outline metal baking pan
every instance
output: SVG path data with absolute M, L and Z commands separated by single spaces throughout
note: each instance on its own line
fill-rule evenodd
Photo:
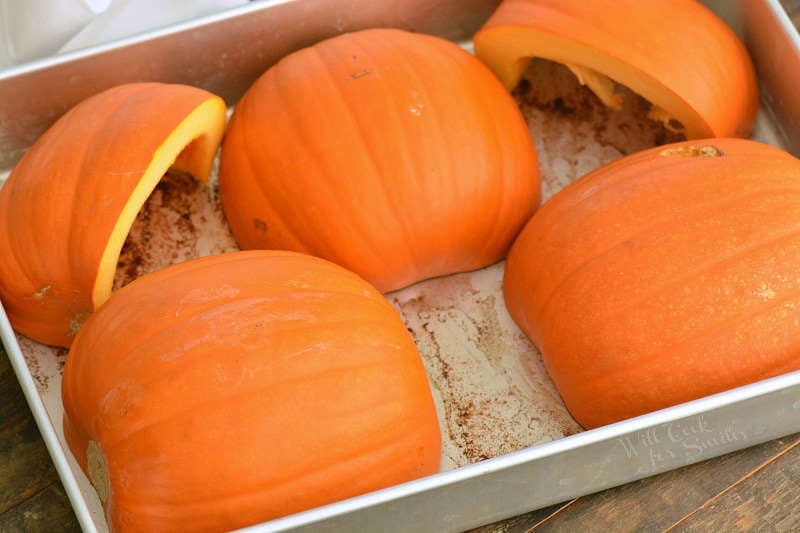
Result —
M 546 436 L 532 445 L 478 457 L 432 476 L 251 527 L 247 531 L 307 530 L 312 531 L 456 531 L 478 526 L 800 431 L 800 372 L 795 372 L 594 430 Z M 0 171 L 8 170 L 40 134 L 67 109 L 92 94 L 119 83 L 147 80 L 197 85 L 223 96 L 232 106 L 256 77 L 287 53 L 338 33 L 369 27 L 390 26 L 439 35 L 468 46 L 468 39 L 497 6 L 498 0 L 406 0 L 382 3 L 350 0 L 264 0 L 240 8 L 109 43 L 0 70 Z M 755 137 L 800 154 L 800 40 L 784 7 L 776 0 L 708 0 L 707 4 L 740 34 L 752 53 L 762 86 L 762 105 Z M 40 350 L 14 334 L 0 306 L 0 335 L 83 530 L 100 532 L 107 529 L 96 495 L 64 444 L 61 430 L 60 369 L 65 353 Z M 442 306 L 425 312 L 415 308 L 426 285 L 389 296 L 406 319 L 444 312 L 450 320 L 454 311 Z M 476 274 L 473 283 L 488 283 L 497 278 L 497 267 Z

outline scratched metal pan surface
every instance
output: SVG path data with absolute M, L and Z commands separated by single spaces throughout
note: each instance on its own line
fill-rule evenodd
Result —
M 425 360 L 443 432 L 443 469 L 436 475 L 248 528 L 252 531 L 306 530 L 311 531 L 456 531 L 487 523 L 800 431 L 800 371 L 590 431 L 582 431 L 566 411 L 544 369 L 539 354 L 515 326 L 501 302 L 502 263 L 474 272 L 430 280 L 388 295 L 412 332 Z M 52 121 L 81 99 L 118 83 L 147 80 L 193 84 L 221 94 L 231 106 L 257 76 L 286 53 L 329 36 L 366 27 L 391 26 L 440 35 L 469 47 L 469 38 L 497 5 L 497 0 L 407 0 L 383 3 L 351 0 L 259 1 L 245 7 L 111 43 L 14 67 L 0 72 L 0 169 L 8 169 Z M 559 97 L 583 110 L 573 116 L 556 113 L 545 102 L 550 95 L 517 91 L 515 95 L 536 141 L 542 169 L 544 198 L 548 198 L 573 179 L 606 162 L 666 139 L 663 131 L 635 117 L 636 98 L 626 95 L 631 107 L 616 115 L 592 102 L 564 69 L 539 63 L 526 76 L 546 75 Z M 178 259 L 237 249 L 220 211 L 217 191 L 168 175 L 152 194 L 130 233 L 114 285 Z M 776 0 L 707 1 L 745 39 L 757 66 L 764 95 L 753 138 L 800 153 L 800 41 L 786 12 Z M 0 335 L 82 527 L 87 531 L 107 530 L 97 496 L 64 444 L 61 422 L 60 381 L 66 351 L 44 347 L 13 332 L 4 313 L 0 312 Z M 179 241 L 151 237 L 179 232 Z

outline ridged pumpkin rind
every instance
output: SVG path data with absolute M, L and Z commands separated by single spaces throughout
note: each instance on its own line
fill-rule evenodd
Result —
M 153 161 L 164 157 L 165 143 L 187 119 L 203 125 L 197 140 L 187 139 L 185 145 L 172 149 L 174 159 L 163 163 L 162 174 L 170 164 L 203 180 L 207 180 L 225 125 L 225 104 L 218 96 L 190 86 L 152 83 L 136 83 L 118 86 L 84 100 L 65 114 L 38 139 L 15 167 L 0 191 L 0 298 L 15 330 L 43 343 L 68 347 L 80 324 L 110 294 L 114 267 L 132 219 L 126 228 L 119 227 L 123 211 L 131 209 L 132 198 L 141 205 L 161 175 L 155 176 L 150 183 L 143 183 L 143 177 Z M 118 232 L 116 250 L 108 249 L 113 232 Z
M 69 352 L 63 378 L 64 426 L 69 447 L 85 470 L 89 441 L 98 443 L 109 478 L 107 517 L 114 530 L 227 530 L 310 508 L 436 472 L 440 462 L 441 444 L 437 417 L 422 360 L 398 313 L 378 291 L 354 274 L 327 261 L 294 252 L 250 250 L 187 261 L 144 276 L 116 292 L 83 326 Z
M 504 295 L 510 314 L 542 352 L 546 366 L 572 415 L 585 427 L 599 426 L 767 378 L 800 368 L 800 160 L 776 148 L 748 140 L 711 139 L 666 146 L 638 153 L 598 169 L 559 192 L 535 214 L 510 251 L 504 276 Z
M 732 30 L 710 10 L 695 0 L 597 0 L 582 2 L 566 2 L 555 0 L 504 0 L 474 38 L 476 55 L 498 75 L 509 90 L 520 81 L 528 58 L 537 57 L 591 69 L 624 85 L 658 106 L 684 125 L 687 138 L 724 137 L 747 137 L 752 129 L 758 107 L 758 87 L 753 64 L 745 47 Z
M 457 45 L 435 37 L 388 29 L 374 29 L 338 36 L 287 56 L 258 79 L 236 106 L 221 152 L 220 193 L 224 211 L 240 247 L 289 249 L 325 257 L 358 273 L 381 291 L 394 290 L 430 277 L 480 268 L 502 259 L 515 236 L 539 204 L 540 188 L 535 148 L 523 118 L 510 96 L 487 68 Z

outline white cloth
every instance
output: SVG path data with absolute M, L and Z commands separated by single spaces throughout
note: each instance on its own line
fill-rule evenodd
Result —
M 0 68 L 61 52 L 74 50 L 140 33 L 152 29 L 214 13 L 247 3 L 248 0 L 0 0 Z

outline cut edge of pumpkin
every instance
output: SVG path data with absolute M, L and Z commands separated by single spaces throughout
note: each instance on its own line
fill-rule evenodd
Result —
M 226 120 L 226 109 L 224 101 L 218 97 L 212 97 L 204 101 L 189 113 L 171 132 L 153 154 L 150 163 L 142 175 L 119 215 L 104 249 L 99 265 L 92 292 L 92 305 L 95 310 L 110 297 L 117 264 L 124 244 L 136 217 L 147 199 L 166 172 L 171 168 L 188 173 L 202 183 L 206 184 L 210 176 L 214 160 L 224 132 Z
M 646 118 L 663 124 L 669 130 L 684 133 L 687 139 L 716 137 L 712 127 L 682 98 L 669 88 L 633 66 L 615 57 L 600 53 L 591 47 L 560 36 L 523 26 L 501 26 L 482 29 L 474 38 L 476 56 L 490 68 L 509 91 L 514 89 L 521 80 L 528 65 L 532 59 L 539 58 L 562 64 L 569 69 L 582 85 L 587 86 L 608 108 L 619 109 L 623 96 L 615 92 L 615 84 L 623 85 L 649 102 L 652 107 Z M 675 127 L 675 120 L 684 128 Z

